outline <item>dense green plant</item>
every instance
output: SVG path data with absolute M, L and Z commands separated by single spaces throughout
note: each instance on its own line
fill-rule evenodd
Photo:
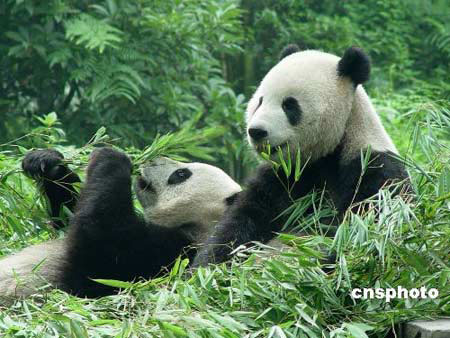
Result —
M 70 143 L 80 146 L 103 124 L 112 137 L 120 137 L 123 145 L 145 146 L 157 134 L 172 131 L 198 113 L 203 112 L 202 125 L 226 127 L 229 131 L 214 144 L 220 151 L 217 163 L 239 180 L 246 176 L 254 161 L 246 153 L 242 124 L 245 98 L 242 94 L 250 95 L 260 79 L 275 62 L 280 51 L 287 43 L 297 42 L 302 48 L 314 48 L 340 54 L 350 45 L 361 45 L 372 56 L 375 68 L 369 87 L 370 92 L 397 92 L 413 87 L 430 87 L 426 92 L 432 100 L 449 98 L 449 85 L 445 78 L 449 71 L 449 11 L 447 1 L 315 1 L 270 0 L 178 1 L 125 1 L 121 0 L 87 1 L 58 0 L 44 1 L 23 1 L 7 0 L 0 4 L 0 111 L 0 142 L 5 142 L 25 134 L 39 123 L 35 117 L 54 111 L 58 113 Z
M 450 166 L 449 7 L 447 1 L 390 1 L 198 0 L 81 1 L 65 0 L 5 0 L 0 5 L 0 257 L 30 244 L 65 235 L 46 226 L 46 205 L 32 181 L 21 174 L 20 161 L 31 148 L 55 147 L 65 155 L 70 166 L 82 174 L 90 152 L 97 145 L 108 144 L 127 151 L 136 166 L 160 154 L 187 159 L 201 159 L 222 167 L 240 182 L 256 164 L 244 140 L 243 118 L 246 101 L 261 78 L 274 65 L 283 46 L 290 43 L 340 54 L 350 45 L 359 45 L 370 53 L 374 66 L 368 89 L 385 126 L 409 166 L 417 198 L 409 205 L 384 191 L 370 201 L 367 213 L 359 217 L 349 213 L 335 238 L 326 238 L 318 217 L 330 212 L 319 194 L 296 201 L 285 213 L 291 215 L 285 227 L 309 230 L 309 237 L 280 236 L 289 248 L 280 255 L 263 245 L 237 254 L 245 260 L 184 274 L 187 262 L 180 260 L 168 277 L 134 283 L 99 280 L 125 288 L 121 295 L 92 300 L 78 299 L 57 290 L 0 310 L 0 335 L 24 337 L 178 336 L 201 337 L 382 337 L 396 323 L 426 316 L 450 315 L 450 204 Z M 436 300 L 353 300 L 348 296 L 352 287 L 395 287 L 399 285 L 409 288 L 424 286 L 441 291 Z M 337 269 L 326 274 L 319 268 L 325 248 L 337 250 Z M 284 170 L 293 170 L 302 183 L 297 162 L 281 161 Z M 305 218 L 302 212 L 312 205 L 317 212 Z M 375 218 L 374 207 L 383 212 Z
M 288 43 L 297 43 L 302 49 L 317 49 L 342 55 L 345 49 L 352 45 L 356 45 L 366 49 L 372 58 L 375 69 L 369 87 L 395 86 L 396 91 L 418 78 L 437 84 L 438 96 L 450 97 L 448 81 L 443 81 L 443 76 L 449 72 L 450 62 L 448 50 L 449 42 L 449 7 L 447 1 L 397 1 L 393 0 L 383 1 L 310 1 L 242 0 L 242 6 L 246 11 L 244 17 L 246 40 L 245 52 L 231 62 L 236 63 L 234 76 L 239 82 L 236 90 L 251 93 L 251 88 L 274 64 L 282 48 Z
M 369 202 L 364 216 L 348 213 L 335 238 L 325 237 L 318 219 L 327 209 L 320 205 L 320 196 L 310 196 L 295 202 L 287 212 L 291 214 L 288 226 L 308 230 L 310 235 L 301 238 L 283 234 L 280 238 L 288 247 L 281 253 L 262 245 L 250 250 L 241 250 L 231 266 L 221 265 L 185 274 L 187 261 L 179 261 L 168 276 L 149 281 L 130 282 L 103 280 L 97 282 L 124 288 L 120 295 L 93 300 L 78 299 L 56 290 L 48 294 L 38 294 L 32 299 L 17 302 L 13 307 L 2 308 L 0 314 L 0 333 L 5 336 L 42 337 L 65 336 L 88 337 L 112 336 L 141 337 L 163 336 L 172 337 L 262 337 L 383 337 L 388 330 L 400 322 L 417 318 L 441 316 L 450 313 L 450 248 L 447 243 L 450 233 L 450 161 L 450 115 L 446 108 L 425 102 L 412 104 L 407 98 L 398 98 L 393 102 L 383 101 L 387 106 L 403 107 L 416 123 L 390 122 L 405 133 L 413 135 L 404 145 L 417 196 L 410 204 L 383 191 Z M 43 222 L 46 218 L 42 202 L 36 203 L 37 192 L 30 180 L 24 178 L 19 169 L 21 155 L 28 150 L 13 143 L 1 147 L 0 186 L 0 254 L 7 254 L 21 246 L 61 235 L 47 228 Z M 172 135 L 158 137 L 146 150 L 128 149 L 136 164 L 158 155 L 210 157 L 209 137 L 218 136 L 210 130 L 192 132 L 192 127 Z M 63 134 L 54 113 L 41 120 L 42 126 L 25 137 L 52 143 L 65 153 L 74 168 L 83 169 L 93 145 L 112 142 L 101 128 L 84 148 L 57 145 L 63 142 Z M 437 299 L 396 299 L 389 302 L 378 299 L 351 299 L 351 288 L 377 287 L 394 288 L 398 286 L 409 288 L 437 288 L 440 294 Z M 337 252 L 336 270 L 326 273 L 322 271 L 324 250 L 331 248 Z M 301 182 L 299 162 L 280 159 L 283 170 L 295 172 Z M 302 211 L 313 203 L 317 212 L 304 218 Z M 374 210 L 382 211 L 377 217 Z
M 0 5 L 1 33 L 0 37 L 1 77 L 0 112 L 3 122 L 0 126 L 0 140 L 5 141 L 24 134 L 37 124 L 35 117 L 54 111 L 58 113 L 70 142 L 81 146 L 101 125 L 106 125 L 112 137 L 120 136 L 124 145 L 146 145 L 155 135 L 176 129 L 193 116 L 211 108 L 225 113 L 239 107 L 243 99 L 238 99 L 221 78 L 220 57 L 238 50 L 241 39 L 239 18 L 241 13 L 234 0 L 220 1 L 140 1 L 134 2 L 115 0 L 97 2 L 85 1 L 17 1 L 7 0 Z M 229 125 L 238 124 L 242 119 L 228 115 Z

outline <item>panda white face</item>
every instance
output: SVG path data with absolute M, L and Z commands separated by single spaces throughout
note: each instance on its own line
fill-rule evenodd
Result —
M 192 235 L 196 237 L 198 233 L 206 233 L 221 217 L 235 194 L 241 191 L 241 187 L 223 171 L 216 167 L 202 163 L 183 163 L 161 157 L 144 166 L 140 169 L 141 175 L 137 180 L 135 189 L 139 200 L 144 209 L 146 220 L 168 227 L 186 226 L 187 231 L 193 231 Z M 193 224 L 195 228 L 188 227 Z
M 249 143 L 254 147 L 256 151 L 261 152 L 263 144 L 270 143 L 273 155 L 279 145 L 286 152 L 286 143 L 293 154 L 299 146 L 303 158 L 309 158 L 315 160 L 332 152 L 342 139 L 352 106 L 355 90 L 355 86 L 350 77 L 340 75 L 338 69 L 339 57 L 325 53 L 313 50 L 293 53 L 284 58 L 268 72 L 257 89 L 249 103 L 246 112 L 247 134 Z

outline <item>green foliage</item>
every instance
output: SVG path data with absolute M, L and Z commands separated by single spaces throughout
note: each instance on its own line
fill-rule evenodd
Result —
M 116 0 L 101 1 L 94 4 L 83 1 L 58 0 L 45 2 L 7 0 L 0 5 L 1 36 L 0 41 L 1 76 L 0 113 L 5 123 L 0 125 L 0 143 L 22 136 L 39 124 L 33 116 L 41 116 L 56 111 L 66 131 L 68 141 L 79 146 L 86 143 L 99 126 L 106 125 L 112 137 L 120 137 L 124 145 L 145 146 L 155 135 L 169 132 L 178 128 L 192 117 L 211 108 L 218 112 L 225 112 L 239 108 L 239 115 L 227 123 L 241 125 L 243 98 L 238 98 L 222 78 L 220 60 L 228 54 L 237 52 L 242 39 L 240 21 L 241 10 L 237 6 L 237 0 L 213 1 L 154 1 L 147 0 L 135 2 Z M 218 140 L 216 144 L 232 143 L 241 136 L 236 129 L 223 140 Z M 208 126 L 221 128 L 222 119 L 215 120 L 208 115 Z
M 424 224 L 426 215 L 420 207 L 415 211 L 399 200 L 392 200 L 388 195 L 373 204 L 389 203 L 393 208 L 387 208 L 376 222 L 370 212 L 365 219 L 354 217 L 342 226 L 333 243 L 321 235 L 302 237 L 284 235 L 280 238 L 291 247 L 280 255 L 273 256 L 274 251 L 263 246 L 238 253 L 242 257 L 251 257 L 244 262 L 234 262 L 231 267 L 224 265 L 195 271 L 190 278 L 184 274 L 187 261 L 178 261 L 169 275 L 154 280 L 129 283 L 100 279 L 103 284 L 123 287 L 125 291 L 121 295 L 92 300 L 79 299 L 57 291 L 48 295 L 43 306 L 37 306 L 43 299 L 39 295 L 33 300 L 23 301 L 0 313 L 0 330 L 5 334 L 30 336 L 49 335 L 90 337 L 102 335 L 151 337 L 156 335 L 198 337 L 240 337 L 248 333 L 250 337 L 271 336 L 299 337 L 303 335 L 309 337 L 364 337 L 361 332 L 382 338 L 387 328 L 402 320 L 447 314 L 450 310 L 450 271 L 448 263 L 449 251 L 447 239 L 450 234 L 447 223 Z M 391 288 L 400 285 L 406 288 L 425 286 L 440 290 L 440 297 L 435 300 L 425 299 L 398 299 L 387 303 L 380 299 L 352 300 L 348 294 L 353 287 L 376 287 Z M 319 268 L 323 247 L 337 247 L 340 262 L 336 271 L 326 274 Z
M 449 84 L 444 79 L 450 70 L 449 53 L 445 51 L 448 46 L 448 37 L 450 17 L 448 1 L 397 1 L 393 0 L 383 1 L 291 1 L 264 0 L 260 1 L 244 0 L 242 5 L 247 11 L 244 18 L 246 25 L 246 37 L 249 41 L 244 54 L 240 56 L 236 69 L 236 75 L 239 80 L 238 91 L 252 92 L 252 87 L 275 63 L 277 57 L 284 46 L 290 43 L 296 43 L 303 49 L 317 49 L 341 55 L 348 46 L 356 45 L 365 49 L 373 59 L 374 68 L 372 79 L 368 85 L 370 90 L 374 87 L 383 90 L 387 85 L 396 90 L 408 86 L 418 78 L 437 85 L 434 97 L 449 97 Z M 243 71 L 245 76 L 237 76 Z
M 449 110 L 443 106 L 411 100 L 407 97 L 393 96 L 392 100 L 377 101 L 392 109 L 398 117 L 387 124 L 398 129 L 401 136 L 412 134 L 402 145 L 418 196 L 409 204 L 385 190 L 367 202 L 364 215 L 348 214 L 334 238 L 327 237 L 328 227 L 319 221 L 325 216 L 333 216 L 320 194 L 314 193 L 294 202 L 284 214 L 289 216 L 284 227 L 310 234 L 302 237 L 282 234 L 279 238 L 286 246 L 281 253 L 264 245 L 238 252 L 232 266 L 222 265 L 186 272 L 187 260 L 178 260 L 173 269 L 167 276 L 148 281 L 127 282 L 101 279 L 99 283 L 124 288 L 120 295 L 91 300 L 80 299 L 56 290 L 48 294 L 39 294 L 0 311 L 0 334 L 7 336 L 72 336 L 83 337 L 112 336 L 239 337 L 243 336 L 316 337 L 384 337 L 387 330 L 397 323 L 418 318 L 442 316 L 450 313 L 450 248 L 447 243 L 450 233 L 450 139 L 448 135 L 450 128 Z M 20 160 L 27 149 L 12 142 L 0 147 L 0 254 L 5 255 L 26 245 L 63 235 L 45 227 L 45 205 L 31 182 L 20 173 Z M 195 125 L 186 124 L 179 132 L 158 137 L 144 150 L 126 148 L 136 165 L 159 155 L 204 157 L 209 159 L 212 154 L 211 139 L 220 136 L 222 131 L 209 129 L 195 130 Z M 102 127 L 84 147 L 58 146 L 64 139 L 56 114 L 49 114 L 40 120 L 41 126 L 28 135 L 37 144 L 49 143 L 64 153 L 73 168 L 78 171 L 83 170 L 93 146 L 112 142 Z M 438 289 L 440 296 L 435 299 L 394 299 L 389 302 L 378 299 L 351 299 L 351 288 L 394 288 L 398 286 L 411 289 L 423 287 Z M 297 173 L 300 185 L 303 162 L 298 153 L 294 159 L 281 157 L 277 164 L 289 173 Z M 337 254 L 337 263 L 334 271 L 326 273 L 322 271 L 324 254 L 333 247 Z M 316 212 L 305 217 L 305 210 L 311 208 Z
M 241 182 L 255 166 L 244 139 L 243 116 L 246 100 L 265 73 L 273 66 L 282 47 L 290 43 L 340 54 L 350 45 L 360 45 L 371 55 L 374 66 L 368 89 L 385 126 L 409 166 L 417 195 L 410 205 L 384 191 L 369 201 L 362 216 L 348 214 L 335 237 L 327 238 L 329 227 L 319 221 L 334 214 L 319 191 L 295 201 L 282 215 L 288 216 L 283 228 L 308 233 L 306 237 L 279 236 L 288 247 L 280 254 L 264 245 L 238 252 L 241 261 L 186 273 L 187 261 L 178 260 L 171 274 L 151 281 L 130 282 L 103 280 L 97 282 L 125 288 L 121 295 L 92 300 L 78 299 L 57 290 L 0 310 L 0 335 L 31 337 L 163 336 L 214 337 L 383 337 L 388 329 L 400 321 L 450 314 L 450 251 L 449 247 L 450 201 L 449 10 L 448 1 L 395 1 L 191 0 L 89 1 L 57 0 L 7 0 L 0 3 L 0 229 L 0 255 L 7 255 L 27 245 L 65 235 L 46 226 L 46 204 L 32 182 L 21 173 L 20 163 L 24 154 L 32 148 L 54 147 L 63 153 L 70 167 L 83 175 L 91 150 L 98 145 L 110 144 L 129 153 L 135 167 L 160 155 L 183 159 L 201 159 L 220 166 Z M 399 286 L 437 288 L 441 294 L 436 300 L 352 300 L 348 294 L 353 287 L 395 287 Z M 274 158 L 287 174 L 294 172 L 297 184 L 301 184 L 301 169 L 307 160 L 297 154 L 292 158 Z M 322 271 L 324 251 L 333 247 L 339 256 L 335 270 L 326 274 Z M 315 213 L 304 217 L 306 209 Z M 375 209 L 382 211 L 376 218 Z
M 88 49 L 97 49 L 102 54 L 106 47 L 116 48 L 123 40 L 119 37 L 122 33 L 120 30 L 108 24 L 103 20 L 99 20 L 87 14 L 81 14 L 76 18 L 68 21 L 65 28 L 66 37 L 69 41 L 73 41 L 78 45 L 83 45 Z M 97 5 L 96 7 L 103 10 L 105 9 Z
M 255 162 L 247 153 L 243 133 L 244 92 L 248 96 L 261 78 L 274 64 L 281 49 L 288 43 L 297 43 L 303 48 L 314 48 L 341 54 L 349 45 L 359 45 L 366 49 L 372 57 L 375 68 L 368 89 L 372 95 L 399 92 L 414 87 L 419 91 L 423 88 L 431 100 L 448 99 L 450 90 L 446 77 L 449 72 L 448 5 L 446 1 L 324 1 L 318 2 L 282 0 L 166 1 L 140 1 L 106 0 L 93 3 L 84 1 L 58 0 L 40 2 L 7 0 L 0 4 L 0 52 L 1 68 L 0 114 L 4 121 L 0 126 L 0 142 L 6 142 L 26 134 L 40 123 L 34 117 L 57 112 L 71 144 L 82 146 L 101 125 L 106 125 L 111 136 L 121 138 L 124 145 L 143 147 L 155 136 L 177 129 L 200 112 L 204 113 L 200 123 L 209 127 L 224 127 L 229 131 L 213 145 L 220 150 L 216 163 L 241 182 Z

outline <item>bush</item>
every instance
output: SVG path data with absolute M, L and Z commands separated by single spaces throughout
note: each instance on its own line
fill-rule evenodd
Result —
M 206 161 L 218 165 L 240 181 L 256 166 L 244 140 L 243 117 L 246 101 L 261 78 L 274 64 L 283 46 L 290 43 L 340 54 L 350 45 L 361 45 L 372 56 L 374 67 L 368 89 L 385 126 L 407 162 L 417 195 L 409 205 L 383 191 L 373 199 L 364 217 L 348 214 L 334 239 L 326 238 L 317 230 L 307 237 L 280 236 L 289 248 L 284 253 L 275 255 L 265 245 L 239 254 L 241 261 L 185 273 L 186 262 L 179 261 L 167 277 L 128 284 L 121 294 L 94 300 L 79 299 L 56 290 L 0 310 L 0 332 L 5 336 L 41 337 L 46 336 L 121 336 L 256 337 L 383 337 L 397 322 L 450 314 L 450 204 L 450 181 L 449 24 L 447 1 L 337 1 L 249 0 L 137 1 L 5 0 L 0 6 L 0 117 L 0 255 L 7 255 L 29 244 L 63 236 L 46 225 L 46 204 L 32 182 L 21 174 L 20 163 L 24 154 L 32 148 L 54 147 L 63 152 L 74 169 L 82 174 L 90 151 L 98 144 L 110 144 L 131 154 L 135 166 L 159 154 Z M 348 294 L 353 287 L 438 288 L 438 299 L 352 300 Z M 307 199 L 295 203 L 287 212 L 292 212 L 291 226 L 319 229 L 318 215 L 327 210 L 317 204 L 317 213 L 306 217 L 298 213 Z M 337 249 L 338 263 L 332 272 L 323 273 L 321 259 L 325 247 Z M 375 218 L 373 207 L 383 211 Z

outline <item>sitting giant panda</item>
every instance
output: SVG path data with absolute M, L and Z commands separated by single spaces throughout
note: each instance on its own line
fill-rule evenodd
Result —
M 277 217 L 296 199 L 306 195 L 314 189 L 325 189 L 340 216 L 353 204 L 376 194 L 383 186 L 391 181 L 408 181 L 408 175 L 402 163 L 393 156 L 398 151 L 383 127 L 362 85 L 369 77 L 370 69 L 369 57 L 360 49 L 354 47 L 347 49 L 342 58 L 319 51 L 310 50 L 300 52 L 296 46 L 290 45 L 283 51 L 281 61 L 269 71 L 262 81 L 248 104 L 246 115 L 248 142 L 259 152 L 267 142 L 271 146 L 271 159 L 278 159 L 278 149 L 291 158 L 300 150 L 304 166 L 299 182 L 294 183 L 294 177 L 286 177 L 281 167 L 276 174 L 269 164 L 261 165 L 244 190 L 216 227 L 214 232 L 196 258 L 193 266 L 228 260 L 234 248 L 252 241 L 268 242 L 281 230 L 280 221 Z M 363 173 L 361 155 L 371 153 L 368 166 Z M 290 197 L 286 191 L 285 186 L 293 187 Z M 291 154 L 286 154 L 289 149 Z
M 113 288 L 91 281 L 97 278 L 131 281 L 140 277 L 153 278 L 165 268 L 169 268 L 180 254 L 192 258 L 196 251 L 195 245 L 204 240 L 213 224 L 218 220 L 240 190 L 240 186 L 219 168 L 200 163 L 181 163 L 165 158 L 160 158 L 141 168 L 141 174 L 136 181 L 136 193 L 144 211 L 145 220 L 134 210 L 131 185 L 131 162 L 127 156 L 110 148 L 103 148 L 92 153 L 87 170 L 87 179 L 75 208 L 66 238 L 47 242 L 27 248 L 16 254 L 0 259 L 0 298 L 3 302 L 35 293 L 37 289 L 46 285 L 58 288 L 79 296 L 96 297 L 116 292 Z M 46 180 L 45 193 L 57 190 L 57 185 L 68 190 L 48 196 L 55 207 L 64 205 L 70 208 L 77 196 L 70 183 L 79 181 L 78 177 L 61 163 L 62 155 L 52 150 L 31 152 L 24 160 L 23 168 L 29 175 Z

